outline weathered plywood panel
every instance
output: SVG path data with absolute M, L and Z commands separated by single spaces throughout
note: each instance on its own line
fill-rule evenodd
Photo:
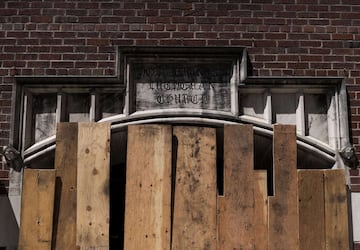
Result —
M 324 177 L 323 179 L 324 171 L 322 170 L 299 170 L 298 173 L 299 207 L 299 227 L 300 249 L 305 250 L 312 249 L 325 250 L 325 232 L 324 209 Z
M 338 169 L 336 170 L 328 170 L 324 172 L 325 203 L 325 210 L 326 244 L 326 249 L 328 250 L 349 249 L 349 243 L 348 220 L 348 209 L 347 192 L 345 180 L 345 169 Z
M 299 248 L 299 226 L 298 203 L 298 187 L 297 168 L 296 133 L 295 126 L 289 125 L 274 125 L 273 151 L 274 171 L 274 196 L 269 197 L 269 249 L 283 250 L 294 249 L 294 250 Z
M 254 180 L 255 188 L 254 186 L 255 212 L 254 224 L 255 242 L 255 249 L 262 250 L 268 248 L 268 200 L 267 177 L 267 171 L 263 170 L 256 170 L 254 173 Z
M 254 148 L 253 129 L 251 125 L 226 125 L 224 128 L 224 197 L 219 200 L 219 249 L 254 249 L 255 244 L 254 221 L 255 217 L 254 176 L 253 160 L 254 154 Z
M 174 207 L 172 237 L 172 249 L 176 250 L 191 249 L 216 249 L 216 183 L 216 136 L 215 129 L 199 127 L 173 127 L 174 133 L 177 139 L 177 151 L 175 183 Z
M 165 125 L 137 125 L 128 127 L 127 171 L 126 184 L 125 225 L 125 234 L 124 249 L 170 249 L 171 217 L 171 168 L 172 140 L 172 127 Z
M 78 131 L 78 124 L 74 123 L 57 123 L 56 145 L 55 158 L 56 180 L 56 195 L 55 200 L 54 221 L 53 248 L 57 250 L 72 249 L 76 249 L 76 209 L 77 163 Z
M 109 225 L 110 221 L 109 210 L 109 182 L 110 176 L 109 172 L 110 166 L 110 123 L 79 123 L 78 136 L 78 156 L 77 163 L 78 167 L 77 180 L 77 201 L 76 226 L 77 230 L 76 241 L 76 246 L 81 249 L 94 249 L 103 248 L 105 249 L 109 247 Z
M 24 169 L 21 212 L 21 222 L 19 236 L 19 243 L 18 250 L 27 249 L 37 249 L 42 250 L 51 249 L 52 236 L 54 203 L 55 183 L 55 170 Z

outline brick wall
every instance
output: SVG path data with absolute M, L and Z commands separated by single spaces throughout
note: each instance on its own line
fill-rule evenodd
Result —
M 15 76 L 40 75 L 115 75 L 115 50 L 118 45 L 175 46 L 247 46 L 253 69 L 252 74 L 258 76 L 290 76 L 345 77 L 349 93 L 352 135 L 352 140 L 360 157 L 360 2 L 356 0 L 208 0 L 191 1 L 187 0 L 152 0 L 147 1 L 137 0 L 117 1 L 97 0 L 62 0 L 32 1 L 22 0 L 12 1 L 2 0 L 0 4 L 0 146 L 8 145 L 10 130 L 11 96 Z M 0 194 L 5 193 L 8 182 L 8 169 L 0 164 Z M 359 170 L 352 170 L 351 177 L 354 190 L 360 191 L 360 181 Z
M 122 45 L 204 46 L 247 46 L 253 69 L 253 76 L 335 76 L 346 77 L 348 86 L 351 109 L 352 140 L 360 154 L 360 6 L 358 0 L 226 0 L 173 1 L 159 0 L 145 1 L 139 0 L 117 1 L 96 0 L 60 1 L 27 1 L 23 0 L 9 1 L 0 1 L 0 146 L 8 144 L 10 129 L 11 95 L 15 75 L 113 75 L 115 71 L 115 47 Z M 3 165 L 0 171 L 0 191 L 7 185 L 8 171 Z M 354 187 L 360 188 L 359 171 L 352 171 Z

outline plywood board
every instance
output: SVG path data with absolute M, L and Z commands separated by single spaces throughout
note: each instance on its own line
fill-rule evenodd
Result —
M 278 250 L 286 250 L 291 249 L 295 250 L 299 248 L 299 226 L 298 203 L 298 189 L 297 166 L 296 135 L 295 126 L 289 125 L 274 125 L 273 151 L 274 173 L 274 196 L 269 197 L 269 250 L 275 249 Z
M 298 175 L 299 208 L 299 227 L 300 249 L 305 250 L 312 249 L 325 250 L 325 232 L 324 209 L 324 170 L 298 170 Z
M 254 173 L 254 185 L 255 183 L 254 191 L 254 195 L 255 209 L 254 213 L 255 215 L 254 224 L 255 242 L 255 249 L 259 249 L 259 250 L 268 248 L 268 200 L 267 177 L 267 171 L 263 170 L 256 170 Z
M 55 158 L 56 180 L 56 195 L 55 199 L 54 222 L 53 249 L 59 250 L 68 249 L 76 249 L 76 209 L 77 163 L 78 131 L 78 124 L 74 123 L 57 123 L 56 145 Z
M 18 249 L 37 249 L 42 250 L 51 249 L 54 205 L 55 181 L 55 170 L 24 169 L 21 212 L 21 222 L 19 236 L 19 244 Z
M 171 219 L 171 176 L 172 130 L 171 126 L 163 125 L 136 125 L 128 127 L 127 171 L 126 184 L 125 225 L 125 234 L 124 249 L 170 249 Z
M 78 132 L 78 156 L 77 163 L 78 167 L 77 180 L 77 193 L 76 226 L 77 233 L 76 236 L 76 246 L 81 249 L 109 249 L 109 222 L 110 224 L 109 207 L 110 151 L 110 123 L 79 123 Z
M 349 249 L 349 243 L 348 220 L 348 209 L 347 192 L 345 178 L 345 169 L 338 169 L 336 170 L 328 170 L 324 172 L 325 203 L 325 210 L 326 244 L 326 250 L 345 249 Z
M 216 164 L 216 134 L 215 129 L 199 127 L 174 127 L 173 130 L 177 141 L 176 145 L 176 165 L 174 207 L 172 237 L 172 249 L 176 250 L 191 249 L 216 249 Z
M 251 125 L 226 125 L 224 128 L 224 197 L 219 200 L 219 249 L 254 249 L 255 243 L 255 235 L 254 228 L 255 212 L 254 169 L 253 165 L 254 151 L 254 146 L 253 129 Z

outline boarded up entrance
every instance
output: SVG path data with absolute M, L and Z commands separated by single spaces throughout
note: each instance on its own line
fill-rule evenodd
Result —
M 275 125 L 273 144 L 273 195 L 268 196 L 267 170 L 254 170 L 254 136 L 252 125 L 226 125 L 220 138 L 215 128 L 195 126 L 143 125 L 128 126 L 127 136 L 126 163 L 122 189 L 120 194 L 108 189 L 111 179 L 109 156 L 110 126 L 105 124 L 60 124 L 57 132 L 56 173 L 45 170 L 25 170 L 19 249 L 77 249 L 110 249 L 111 225 L 122 225 L 121 240 L 113 249 L 206 249 L 349 249 L 347 202 L 344 170 L 297 170 L 295 126 Z M 31 192 L 36 194 L 37 203 L 28 197 Z M 46 208 L 40 206 L 41 200 L 46 200 Z M 111 216 L 122 213 L 124 218 Z M 118 207 L 112 204 L 125 204 Z M 53 192 L 44 192 L 45 188 Z

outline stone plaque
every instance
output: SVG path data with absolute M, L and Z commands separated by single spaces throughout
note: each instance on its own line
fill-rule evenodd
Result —
M 229 112 L 231 107 L 230 86 L 230 82 L 232 75 L 232 64 L 229 62 L 197 63 L 188 62 L 186 63 L 138 63 L 132 64 L 132 84 L 134 84 L 136 89 L 136 110 L 140 111 L 152 109 L 159 109 L 182 108 L 217 110 Z

